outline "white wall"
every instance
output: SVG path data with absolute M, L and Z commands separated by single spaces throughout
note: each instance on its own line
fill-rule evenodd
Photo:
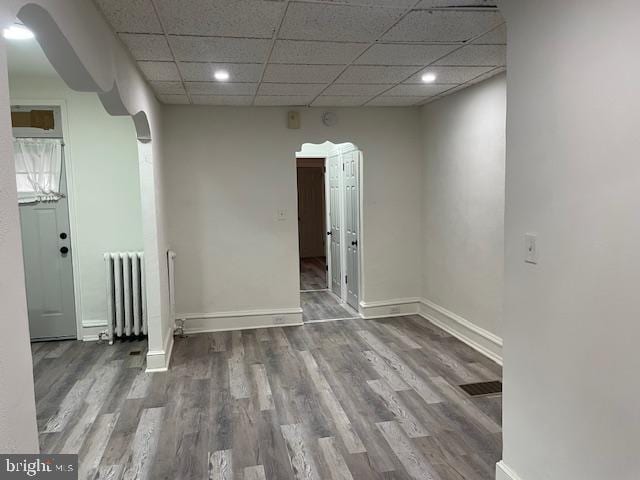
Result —
M 73 261 L 78 266 L 79 278 L 73 278 L 80 293 L 81 321 L 88 326 L 106 325 L 107 318 L 103 253 L 109 251 L 135 251 L 143 249 L 141 205 L 136 132 L 131 117 L 113 117 L 106 112 L 96 94 L 73 92 L 57 77 L 10 77 L 10 92 L 12 103 L 18 101 L 61 100 L 65 102 L 68 116 L 65 134 L 65 153 L 71 161 L 73 183 L 68 193 L 75 206 L 75 223 L 71 227 L 77 227 L 73 233 L 78 250 L 73 252 Z
M 147 355 L 147 367 L 162 369 L 167 367 L 172 339 L 169 316 L 167 263 L 165 253 L 168 247 L 165 235 L 161 162 L 162 152 L 159 139 L 160 127 L 160 107 L 129 53 L 112 31 L 93 3 L 82 0 L 4 0 L 0 5 L 0 28 L 4 28 L 19 19 L 35 31 L 39 42 L 54 67 L 68 85 L 75 90 L 99 93 L 110 114 L 134 116 L 138 137 L 151 142 L 137 145 L 144 155 L 139 163 L 140 169 L 144 249 L 147 275 L 147 303 L 149 318 L 149 351 Z M 24 307 L 24 284 L 15 280 L 23 277 L 21 264 L 3 261 L 0 278 L 13 286 L 3 291 L 0 306 L 0 320 L 12 319 L 12 328 L 2 340 L 13 347 L 1 350 L 11 357 L 11 362 L 0 362 L 0 373 L 4 385 L 12 384 L 12 389 L 2 389 L 0 396 L 0 412 L 12 412 L 11 423 L 1 425 L 0 438 L 2 442 L 26 437 L 32 446 L 21 451 L 37 450 L 37 437 L 32 435 L 29 419 L 34 414 L 29 349 L 26 311 Z M 2 225 L 9 232 L 2 237 L 3 252 L 17 260 L 21 259 L 19 230 L 11 215 L 17 198 L 13 190 L 2 190 L 0 197 L 0 215 L 9 219 Z M 0 182 L 16 184 L 11 151 L 0 150 L 4 167 L 0 172 Z M 6 63 L 0 64 L 0 110 L 8 113 L 10 108 Z M 11 145 L 11 130 L 0 128 L 0 144 Z M 3 381 L 20 377 L 21 382 Z M 10 366 L 11 372 L 3 371 Z
M 177 254 L 176 279 L 177 315 L 299 307 L 299 287 L 295 153 L 303 143 L 354 142 L 363 152 L 364 226 L 363 239 L 365 301 L 377 301 L 420 296 L 420 221 L 421 201 L 419 111 L 415 109 L 335 109 L 340 119 L 336 127 L 325 127 L 321 122 L 322 109 L 301 110 L 302 129 L 289 131 L 286 127 L 287 110 L 280 108 L 232 108 L 168 106 L 163 109 L 165 146 L 170 241 Z M 287 210 L 286 221 L 278 221 L 276 217 L 279 209 Z
M 422 297 L 470 321 L 474 324 L 496 335 L 501 335 L 503 293 L 505 145 L 506 91 L 506 77 L 500 75 L 423 107 L 422 119 L 424 154 L 423 159 L 423 192 Z
M 0 38 L 0 107 L 0 145 L 0 386 L 0 453 L 35 453 L 39 452 L 35 406 L 31 351 L 30 347 L 25 287 L 23 280 L 24 276 L 13 152 L 9 103 L 8 83 L 4 39 Z
M 504 462 L 523 480 L 599 480 L 603 479 L 636 480 L 640 474 L 640 357 L 638 343 L 640 336 L 640 220 L 640 89 L 640 58 L 634 51 L 637 40 L 640 3 L 635 0 L 600 1 L 510 0 L 501 5 L 509 27 L 506 198 L 505 316 L 504 335 Z M 530 231 L 538 235 L 539 264 L 524 263 L 524 235 Z

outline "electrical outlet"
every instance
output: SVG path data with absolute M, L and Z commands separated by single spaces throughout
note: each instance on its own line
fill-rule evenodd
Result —
M 399 314 L 400 312 L 400 308 L 399 306 L 395 306 L 390 308 L 390 314 Z
M 285 318 L 282 316 L 276 316 L 275 318 L 274 316 L 273 323 L 275 325 L 284 324 L 285 322 Z

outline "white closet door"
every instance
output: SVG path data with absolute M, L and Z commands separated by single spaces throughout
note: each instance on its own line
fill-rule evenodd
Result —
M 341 278 L 342 274 L 341 263 L 341 245 L 340 241 L 341 237 L 341 220 L 340 215 L 341 207 L 340 203 L 341 199 L 340 179 L 342 171 L 341 158 L 339 155 L 328 157 L 330 206 L 329 210 L 330 212 L 330 254 L 331 276 L 331 290 L 341 298 Z
M 346 257 L 346 277 L 347 303 L 357 311 L 359 307 L 359 248 L 358 244 L 359 240 L 359 151 L 353 151 L 345 154 L 343 158 L 344 164 L 344 198 Z

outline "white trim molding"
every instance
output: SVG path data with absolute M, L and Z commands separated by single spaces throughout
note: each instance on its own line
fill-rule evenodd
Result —
M 360 313 L 364 319 L 369 319 L 382 318 L 399 316 L 414 315 L 419 313 L 420 298 L 414 297 L 416 298 L 404 298 L 381 301 L 368 302 L 360 301 Z
M 184 321 L 184 333 L 189 334 L 210 332 L 240 330 L 262 328 L 276 327 L 299 326 L 303 325 L 302 316 L 302 310 L 299 306 L 294 308 L 219 312 L 212 313 L 182 314 L 176 315 L 176 319 Z
M 82 331 L 81 336 L 82 341 L 95 341 L 99 340 L 99 334 L 107 328 L 107 321 L 102 319 L 97 319 L 95 320 L 86 320 L 82 321 L 81 327 Z
M 172 351 L 174 344 L 173 324 L 171 325 L 168 330 L 163 350 L 153 351 L 147 351 L 147 362 L 146 373 L 152 373 L 163 372 L 168 371 L 171 359 Z
M 500 365 L 503 365 L 502 354 L 502 348 L 503 342 L 501 338 L 494 334 L 476 325 L 470 321 L 426 299 L 422 299 L 420 303 L 419 314 L 423 317 L 484 355 Z
M 507 465 L 502 459 L 496 465 L 496 480 L 522 480 L 522 478 L 516 474 L 514 470 Z

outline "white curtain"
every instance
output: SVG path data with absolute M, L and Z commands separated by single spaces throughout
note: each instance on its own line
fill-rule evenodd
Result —
M 17 187 L 19 203 L 25 203 L 55 201 L 63 196 L 60 192 L 60 182 L 62 163 L 62 142 L 58 139 L 36 138 L 17 138 L 13 141 Z

